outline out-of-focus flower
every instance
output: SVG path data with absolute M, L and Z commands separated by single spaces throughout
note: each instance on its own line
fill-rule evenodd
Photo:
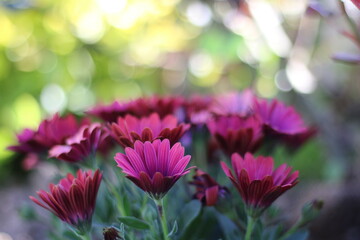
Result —
M 148 117 L 137 118 L 130 115 L 126 115 L 125 118 L 119 118 L 117 123 L 112 123 L 111 128 L 111 134 L 118 143 L 124 147 L 133 147 L 135 141 L 139 140 L 143 142 L 148 141 L 153 141 L 156 139 L 169 139 L 171 145 L 176 144 L 183 135 L 189 128 L 191 126 L 188 124 L 178 124 L 177 118 L 172 115 L 167 115 L 165 118 L 161 119 L 157 113 L 153 113 Z
M 162 199 L 175 183 L 181 177 L 189 172 L 191 168 L 185 169 L 192 157 L 188 155 L 184 156 L 184 146 L 183 148 L 179 142 L 170 148 L 170 142 L 167 138 L 163 140 L 156 140 L 152 142 L 146 142 L 136 141 L 134 145 L 134 149 L 129 147 L 125 148 L 125 154 L 117 153 L 114 159 L 129 179 L 148 194 L 152 198 L 156 200 Z
M 255 103 L 255 111 L 258 116 L 265 126 L 272 131 L 276 133 L 283 134 L 288 134 L 290 135 L 302 133 L 308 130 L 304 123 L 300 115 L 296 111 L 293 107 L 289 107 L 277 100 L 267 101 L 262 99 L 258 99 Z
M 230 155 L 236 152 L 243 155 L 247 152 L 254 152 L 258 147 L 261 141 L 262 137 L 262 126 L 260 122 L 256 116 L 252 116 L 245 118 L 233 115 L 231 116 L 220 116 L 211 120 L 207 124 L 208 128 L 217 141 L 219 145 L 226 153 Z
M 108 135 L 108 134 L 103 131 L 100 124 L 95 123 L 88 126 L 84 126 L 73 136 L 67 139 L 66 142 L 67 145 L 57 145 L 50 149 L 49 154 L 50 157 L 55 157 L 55 158 L 70 162 L 77 162 L 82 161 L 88 157 L 95 154 L 99 146 L 102 142 Z
M 314 137 L 316 134 L 317 130 L 314 128 L 310 128 L 305 131 L 294 135 L 284 135 L 281 137 L 281 141 L 285 143 L 291 150 L 295 150 L 297 149 L 310 139 Z
M 119 235 L 119 231 L 116 228 L 112 227 L 106 227 L 108 228 L 104 228 L 103 231 L 104 240 L 122 240 L 123 238 Z
M 112 104 L 108 105 L 99 105 L 86 112 L 89 114 L 95 116 L 107 122 L 116 122 L 118 117 L 120 117 L 124 116 L 129 113 L 131 113 L 131 110 L 132 102 L 129 102 L 121 103 L 115 100 Z
M 360 0 L 351 0 L 358 9 L 360 10 Z
M 233 172 L 229 169 L 225 163 L 221 161 L 221 165 L 225 173 L 232 182 L 239 192 L 245 203 L 249 214 L 254 217 L 258 216 L 278 198 L 282 194 L 297 184 L 299 175 L 298 171 L 291 173 L 292 169 L 285 164 L 283 164 L 276 169 L 274 169 L 274 163 L 272 158 L 260 156 L 256 158 L 251 154 L 247 153 L 244 158 L 236 153 L 232 155 L 232 164 Z
M 57 113 L 50 119 L 42 121 L 37 132 L 36 139 L 44 145 L 50 148 L 55 145 L 66 143 L 65 142 L 66 139 L 74 135 L 78 131 L 80 127 L 91 123 L 88 118 L 84 118 L 81 123 L 78 123 L 75 116 L 71 114 L 67 115 L 68 116 L 60 117 Z
M 213 98 L 208 96 L 202 96 L 194 95 L 189 99 L 184 102 L 184 108 L 186 121 L 196 125 L 203 124 L 205 124 L 212 115 L 209 110 L 209 108 L 213 100 Z
M 17 134 L 18 144 L 19 145 L 9 146 L 8 149 L 15 152 L 26 153 L 38 153 L 46 150 L 47 148 L 41 143 L 36 139 L 36 132 L 32 130 L 28 129 L 24 129 L 20 134 Z
M 102 179 L 102 175 L 99 170 L 96 170 L 92 176 L 92 170 L 86 171 L 78 170 L 76 177 L 69 173 L 66 178 L 61 179 L 58 185 L 50 184 L 50 193 L 40 189 L 37 193 L 41 201 L 30 195 L 30 199 L 37 204 L 53 213 L 63 221 L 73 226 L 78 230 L 81 235 L 89 231 L 91 227 L 92 216 L 94 211 L 97 193 Z
M 237 92 L 221 95 L 214 98 L 214 102 L 209 110 L 217 115 L 236 115 L 244 117 L 247 116 L 252 113 L 253 103 L 254 105 L 255 96 L 252 90 L 248 89 L 245 90 L 241 92 Z
M 166 116 L 170 114 L 177 116 L 178 120 L 183 120 L 183 116 L 178 116 L 181 115 L 181 108 L 183 105 L 184 101 L 183 97 L 177 96 L 154 96 L 150 97 L 146 97 L 137 99 L 132 102 L 131 110 L 131 114 L 139 117 L 148 116 L 154 112 L 159 114 L 160 118 L 164 118 Z
M 193 181 L 189 183 L 193 185 L 196 187 L 196 192 L 193 197 L 197 199 L 207 206 L 212 206 L 216 205 L 216 204 L 220 198 L 224 198 L 229 192 L 227 188 L 219 185 L 209 174 L 199 169 L 196 169 L 196 173 L 193 177 Z

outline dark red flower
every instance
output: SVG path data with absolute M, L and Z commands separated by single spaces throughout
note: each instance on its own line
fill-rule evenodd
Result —
M 123 239 L 120 235 L 118 230 L 116 228 L 112 227 L 106 227 L 108 228 L 104 228 L 103 231 L 104 240 L 121 240 Z
M 193 197 L 201 201 L 204 205 L 208 206 L 212 206 L 216 205 L 216 204 L 220 198 L 224 198 L 229 192 L 227 188 L 219 185 L 210 175 L 203 171 L 199 169 L 196 169 L 196 173 L 193 177 L 193 181 L 189 183 L 193 185 L 196 187 L 196 192 Z
M 85 160 L 87 157 L 95 155 L 96 151 L 100 145 L 108 135 L 108 134 L 103 131 L 100 124 L 95 123 L 88 126 L 83 126 L 75 135 L 71 137 L 66 140 L 66 145 L 57 145 L 50 149 L 49 154 L 50 157 L 55 157 L 55 158 L 70 162 L 77 162 Z
M 178 117 L 181 121 L 183 117 L 178 115 L 181 115 L 180 111 L 182 106 L 183 106 L 184 100 L 181 96 L 153 96 L 151 97 L 146 97 L 137 99 L 132 102 L 131 110 L 130 114 L 140 117 L 148 116 L 153 113 L 157 113 L 161 119 L 170 114 Z
M 77 228 L 77 229 L 81 234 L 88 232 L 91 227 L 91 221 L 95 206 L 97 193 L 102 179 L 102 175 L 98 169 L 92 176 L 92 170 L 86 171 L 78 170 L 76 177 L 69 173 L 66 178 L 64 178 L 56 185 L 50 183 L 50 193 L 43 190 L 38 191 L 39 200 L 30 195 L 30 199 L 37 204 L 53 213 L 63 221 Z
M 252 116 L 244 118 L 234 115 L 232 116 L 220 116 L 211 120 L 207 124 L 208 128 L 217 141 L 219 145 L 226 153 L 230 155 L 236 152 L 243 155 L 247 152 L 254 152 L 258 147 L 261 141 L 262 137 L 262 126 L 260 122 L 256 116 Z
M 221 162 L 223 170 L 227 176 L 232 182 L 239 192 L 248 208 L 249 213 L 253 216 L 258 216 L 278 198 L 278 197 L 298 183 L 299 172 L 297 171 L 291 173 L 292 169 L 285 164 L 283 164 L 276 169 L 274 169 L 274 163 L 272 158 L 260 156 L 256 158 L 251 154 L 247 153 L 244 158 L 236 153 L 232 155 L 232 164 L 233 172 L 229 169 L 225 163 Z
M 176 143 L 174 146 L 170 147 L 170 143 L 168 139 L 156 140 L 152 142 L 146 142 L 136 141 L 134 145 L 134 149 L 129 147 L 125 148 L 125 154 L 117 153 L 114 159 L 129 179 L 145 192 L 152 198 L 156 200 L 162 199 L 176 182 L 181 177 L 189 172 L 191 168 L 185 169 L 192 157 L 188 155 L 184 157 L 184 147 L 182 147 L 180 143 Z
M 139 140 L 143 142 L 148 141 L 153 141 L 156 139 L 169 139 L 171 145 L 176 144 L 183 135 L 189 128 L 191 126 L 188 124 L 178 124 L 177 118 L 171 115 L 167 115 L 162 120 L 157 113 L 153 113 L 148 117 L 137 118 L 128 114 L 123 118 L 119 117 L 117 123 L 112 123 L 111 128 L 111 134 L 118 143 L 124 147 L 133 147 L 135 141 Z
M 252 90 L 248 89 L 245 90 L 241 92 L 237 92 L 226 94 L 221 95 L 214 98 L 214 101 L 211 107 L 210 106 L 210 111 L 217 115 L 236 115 L 240 116 L 245 117 L 252 113 L 253 103 L 254 105 L 255 96 Z

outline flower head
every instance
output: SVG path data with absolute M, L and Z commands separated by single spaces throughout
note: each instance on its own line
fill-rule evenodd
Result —
M 196 187 L 196 192 L 193 197 L 201 201 L 204 205 L 208 206 L 212 206 L 216 205 L 216 204 L 220 198 L 224 198 L 229 192 L 227 188 L 219 185 L 209 174 L 199 169 L 196 169 L 196 173 L 193 177 L 193 181 L 189 183 L 193 185 Z
M 107 122 L 116 122 L 117 118 L 120 117 L 124 116 L 129 113 L 130 113 L 131 103 L 131 102 L 120 103 L 119 101 L 114 101 L 112 104 L 108 105 L 99 105 L 86 112 L 89 114 L 95 116 Z
M 360 10 L 360 0 L 351 0 L 356 7 Z
M 255 109 L 254 107 L 256 113 L 259 117 L 263 124 L 273 132 L 279 134 L 286 134 L 291 135 L 301 133 L 306 131 L 307 129 L 300 115 L 296 111 L 293 107 L 289 107 L 277 100 L 267 101 L 262 99 L 258 99 L 255 103 Z
M 219 145 L 226 153 L 230 155 L 235 152 L 239 153 L 243 155 L 247 152 L 253 152 L 257 149 L 262 138 L 262 126 L 259 120 L 255 116 L 251 116 L 247 118 L 243 118 L 238 116 L 233 115 L 231 116 L 220 116 L 211 120 L 207 124 L 208 128 L 210 132 L 215 138 Z
M 77 230 L 81 233 L 87 232 L 91 226 L 91 221 L 95 206 L 97 193 L 101 182 L 102 175 L 98 169 L 92 176 L 92 170 L 86 171 L 78 170 L 77 175 L 68 174 L 66 178 L 61 179 L 58 185 L 50 184 L 50 193 L 43 190 L 38 191 L 39 200 L 30 195 L 30 199 L 37 204 L 53 213 L 63 221 L 77 228 Z
M 153 113 L 148 117 L 137 118 L 131 115 L 127 115 L 123 118 L 118 118 L 117 123 L 112 123 L 111 128 L 111 134 L 118 143 L 124 147 L 133 147 L 135 141 L 139 140 L 143 142 L 148 141 L 152 141 L 156 139 L 169 139 L 171 145 L 176 144 L 183 135 L 189 128 L 189 124 L 178 124 L 177 118 L 172 115 L 167 115 L 165 118 L 161 119 L 157 113 Z
M 19 145 L 9 146 L 8 149 L 15 152 L 26 153 L 39 153 L 44 151 L 48 148 L 41 143 L 36 139 L 36 131 L 34 131 L 30 129 L 24 129 L 21 133 L 17 134 L 18 144 Z
M 189 172 L 191 168 L 185 169 L 192 157 L 188 155 L 184 157 L 184 147 L 182 147 L 180 143 L 176 143 L 174 146 L 170 147 L 170 142 L 167 138 L 163 140 L 156 140 L 152 142 L 146 142 L 136 141 L 134 145 L 134 149 L 129 147 L 125 148 L 125 154 L 117 153 L 114 159 L 129 179 L 148 194 L 152 198 L 158 200 L 164 197 L 164 195 L 168 192 L 178 179 Z
M 71 137 L 66 140 L 66 145 L 57 145 L 50 149 L 49 154 L 50 157 L 54 157 L 65 161 L 72 162 L 78 162 L 83 160 L 87 157 L 95 153 L 98 148 L 107 136 L 107 134 L 102 129 L 100 124 L 95 123 L 88 126 L 83 126 L 75 135 Z
M 285 164 L 283 164 L 276 169 L 274 169 L 274 163 L 272 158 L 260 156 L 256 158 L 251 154 L 247 153 L 244 158 L 236 153 L 232 155 L 232 165 L 233 171 L 230 170 L 224 162 L 221 162 L 223 170 L 227 176 L 232 182 L 235 187 L 236 187 L 252 215 L 258 216 L 278 198 L 278 197 L 298 183 L 298 171 L 291 173 L 292 169 Z
M 182 107 L 184 100 L 182 97 L 178 96 L 154 96 L 150 97 L 146 97 L 137 99 L 132 102 L 131 110 L 131 114 L 132 114 L 139 117 L 148 116 L 153 113 L 158 113 L 158 115 L 162 118 L 170 114 L 176 115 L 181 107 Z
M 236 115 L 244 117 L 248 116 L 252 111 L 253 106 L 255 98 L 255 96 L 252 90 L 248 89 L 247 89 L 242 92 L 237 92 L 226 94 L 221 95 L 216 97 L 211 107 L 211 111 L 217 115 Z
M 78 131 L 80 127 L 86 125 L 90 123 L 89 119 L 84 118 L 79 124 L 74 115 L 70 114 L 61 118 L 57 113 L 50 119 L 42 121 L 37 132 L 36 139 L 44 145 L 50 148 L 55 145 L 63 144 L 67 138 L 73 135 Z
M 19 134 L 17 136 L 19 144 L 18 145 L 7 147 L 12 151 L 24 153 L 38 153 L 43 152 L 51 148 L 52 146 L 60 144 L 64 144 L 66 139 L 76 133 L 80 127 L 84 125 L 89 123 L 89 119 L 83 119 L 79 124 L 74 115 L 70 114 L 61 118 L 57 113 L 50 119 L 46 119 L 41 122 L 37 131 L 34 131 L 29 129 L 25 129 Z

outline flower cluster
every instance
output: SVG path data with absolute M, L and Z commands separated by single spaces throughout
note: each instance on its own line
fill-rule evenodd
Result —
M 187 167 L 192 156 L 186 153 L 195 154 L 194 160 L 199 167 L 208 169 L 218 163 L 211 173 L 217 173 L 220 168 L 219 161 L 211 161 L 210 157 L 231 156 L 232 169 L 224 162 L 220 162 L 223 171 L 238 191 L 245 205 L 248 215 L 257 219 L 278 197 L 298 183 L 298 172 L 284 164 L 275 169 L 273 157 L 257 156 L 252 155 L 269 142 L 282 142 L 294 149 L 298 147 L 314 135 L 314 128 L 307 127 L 301 117 L 294 109 L 277 100 L 270 101 L 258 98 L 251 90 L 245 90 L 244 92 L 212 97 L 195 96 L 187 100 L 180 97 L 152 97 L 123 102 L 116 101 L 109 105 L 98 106 L 88 111 L 89 115 L 102 119 L 104 123 L 92 122 L 88 118 L 78 121 L 72 114 L 61 117 L 57 114 L 52 118 L 43 121 L 37 131 L 26 129 L 18 136 L 18 145 L 8 147 L 14 151 L 34 155 L 47 153 L 49 157 L 57 159 L 81 168 L 93 168 L 94 172 L 79 169 L 76 176 L 69 174 L 56 185 L 50 184 L 50 192 L 39 190 L 38 195 L 41 200 L 31 197 L 34 202 L 53 213 L 63 221 L 76 228 L 79 234 L 89 233 L 97 194 L 102 177 L 98 169 L 109 163 L 105 161 L 99 162 L 97 153 L 111 152 L 115 153 L 114 160 L 128 179 L 155 201 L 160 217 L 160 221 L 164 220 L 162 200 L 178 180 L 189 173 L 193 167 Z M 221 199 L 230 199 L 230 189 L 217 183 L 216 178 L 197 168 L 190 185 L 195 187 L 193 198 L 201 202 L 203 206 L 217 206 Z M 209 143 L 222 150 L 226 155 L 206 156 L 206 149 L 198 147 Z M 117 233 L 106 230 L 103 235 L 110 239 L 121 237 Z M 161 222 L 163 238 L 168 239 L 167 223 Z M 122 210 L 124 206 L 118 207 L 122 215 L 130 212 Z M 182 143 L 183 136 L 187 136 L 187 144 Z M 113 192 L 119 201 L 122 196 Z M 116 191 L 114 187 L 108 186 L 111 191 Z M 132 224 L 138 220 L 131 219 Z M 114 162 L 108 167 L 112 169 Z M 110 178 L 105 181 L 110 184 Z M 187 150 L 184 146 L 191 146 Z

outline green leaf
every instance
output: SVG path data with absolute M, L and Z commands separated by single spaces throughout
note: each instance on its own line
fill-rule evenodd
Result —
M 127 217 L 119 217 L 118 220 L 124 224 L 130 227 L 142 230 L 146 230 L 150 229 L 150 225 L 146 222 L 142 220 L 135 217 L 129 216 Z
M 179 226 L 182 231 L 184 231 L 200 213 L 201 211 L 201 203 L 197 200 L 193 200 L 184 206 L 186 207 L 184 207 L 180 216 L 179 222 Z
M 224 236 L 226 240 L 232 240 L 236 239 L 240 240 L 242 239 L 241 237 L 242 235 L 238 229 L 238 228 L 229 218 L 224 215 L 220 213 L 217 213 L 217 216 L 218 222 L 220 225 Z

